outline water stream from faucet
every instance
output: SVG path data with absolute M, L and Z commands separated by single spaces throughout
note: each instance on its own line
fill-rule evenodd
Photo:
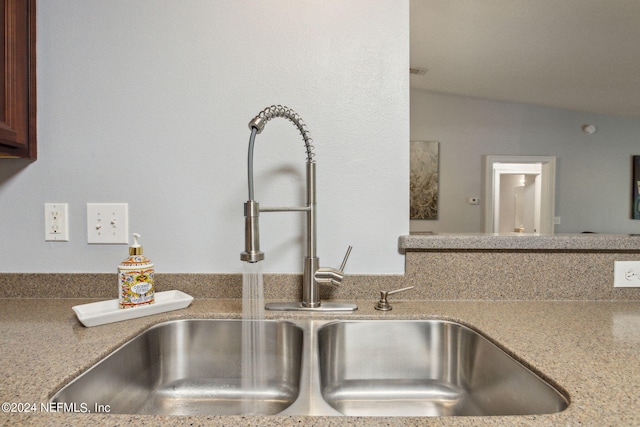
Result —
M 242 410 L 244 414 L 258 414 L 263 413 L 262 406 L 264 402 L 260 395 L 266 390 L 266 364 L 264 358 L 266 351 L 265 347 L 264 314 L 264 296 L 263 277 L 261 263 L 244 263 L 245 267 L 243 274 L 242 324 L 242 351 L 241 374 L 241 385 L 243 393 Z

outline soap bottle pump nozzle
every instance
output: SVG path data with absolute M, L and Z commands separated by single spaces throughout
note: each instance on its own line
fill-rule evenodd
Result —
M 142 255 L 143 251 L 143 249 L 138 240 L 141 236 L 141 235 L 137 233 L 133 233 L 133 238 L 134 242 L 132 246 L 129 249 L 129 255 L 133 256 L 134 255 Z

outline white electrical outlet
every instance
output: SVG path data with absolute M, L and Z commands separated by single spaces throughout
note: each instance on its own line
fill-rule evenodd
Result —
M 614 287 L 640 287 L 640 261 L 614 261 Z
M 44 216 L 45 214 L 45 241 L 69 242 L 68 223 L 68 203 L 45 203 Z
M 87 203 L 87 231 L 89 244 L 128 244 L 129 240 L 128 221 L 128 203 Z

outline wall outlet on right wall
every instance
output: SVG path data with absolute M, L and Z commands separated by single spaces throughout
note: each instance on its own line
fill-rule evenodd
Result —
M 640 261 L 614 261 L 614 287 L 640 287 Z

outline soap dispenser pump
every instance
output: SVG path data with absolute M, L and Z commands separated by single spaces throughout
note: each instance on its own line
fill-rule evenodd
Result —
M 154 303 L 154 295 L 155 291 L 154 282 L 154 264 L 147 258 L 143 254 L 143 249 L 139 242 L 140 234 L 134 233 L 133 236 L 134 243 L 129 249 L 129 257 L 122 262 L 118 267 L 118 282 L 119 308 L 124 309 L 146 305 Z

